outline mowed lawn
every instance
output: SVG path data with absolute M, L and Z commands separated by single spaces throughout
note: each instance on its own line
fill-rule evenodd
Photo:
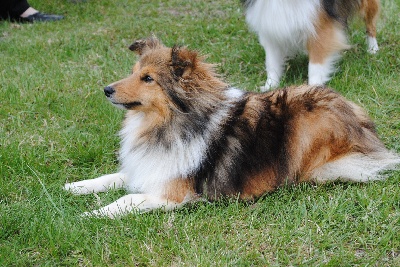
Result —
M 126 193 L 122 190 L 76 197 L 61 189 L 65 182 L 92 178 L 117 171 L 118 132 L 124 112 L 110 105 L 104 96 L 103 87 L 128 75 L 137 57 L 126 48 L 135 40 L 155 34 L 167 45 L 182 44 L 206 54 L 209 62 L 217 63 L 218 72 L 231 84 L 249 90 L 257 90 L 265 82 L 264 53 L 254 33 L 248 30 L 239 0 L 199 1 L 124 0 L 72 1 L 31 0 L 30 5 L 44 12 L 65 15 L 65 20 L 53 23 L 21 24 L 0 21 L 0 266 L 400 266 L 400 171 L 389 172 L 387 181 L 366 184 L 351 184 L 337 183 L 317 186 L 306 184 L 282 188 L 252 203 L 244 203 L 231 198 L 213 203 L 196 203 L 168 213 L 157 211 L 141 215 L 131 214 L 119 219 L 82 219 L 78 214 L 112 202 Z M 371 55 L 366 52 L 363 22 L 359 19 L 353 20 L 349 28 L 349 38 L 354 47 L 345 52 L 334 77 L 328 84 L 351 100 L 365 108 L 376 123 L 379 134 L 388 148 L 400 153 L 400 0 L 382 0 L 382 11 L 378 26 L 379 54 Z M 282 86 L 304 83 L 307 79 L 307 57 L 299 56 L 289 62 Z

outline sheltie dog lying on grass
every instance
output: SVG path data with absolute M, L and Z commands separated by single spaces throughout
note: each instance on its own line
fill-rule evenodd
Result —
M 264 47 L 266 54 L 266 61 L 267 80 L 262 92 L 278 86 L 283 72 L 286 59 L 303 50 L 307 52 L 309 57 L 308 74 L 308 84 L 313 85 L 321 85 L 328 81 L 334 70 L 334 63 L 339 57 L 342 50 L 349 48 L 345 32 L 348 19 L 355 13 L 360 13 L 366 24 L 368 49 L 369 53 L 375 53 L 379 50 L 376 38 L 376 21 L 378 17 L 380 5 L 379 0 L 242 0 L 246 10 L 246 21 L 258 35 L 260 43 Z
M 265 93 L 245 92 L 227 85 L 213 72 L 213 65 L 205 63 L 197 53 L 184 47 L 175 46 L 171 48 L 165 47 L 156 37 L 134 42 L 129 48 L 140 56 L 130 76 L 104 88 L 105 96 L 113 105 L 128 110 L 120 135 L 122 139 L 120 154 L 121 167 L 119 172 L 94 179 L 65 184 L 65 188 L 75 194 L 87 194 L 122 187 L 131 193 L 106 206 L 85 215 L 114 217 L 132 211 L 143 212 L 158 208 L 172 209 L 199 198 L 215 200 L 224 196 L 252 200 L 283 185 L 296 184 L 307 181 L 321 183 L 337 180 L 361 182 L 383 179 L 382 171 L 395 169 L 400 160 L 398 155 L 387 150 L 376 134 L 373 123 L 361 108 L 328 88 L 311 86 L 291 87 Z

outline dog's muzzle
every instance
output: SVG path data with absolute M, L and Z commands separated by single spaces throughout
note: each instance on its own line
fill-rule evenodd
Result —
M 110 98 L 115 91 L 113 87 L 109 86 L 107 86 L 104 88 L 104 92 L 106 96 L 106 97 Z

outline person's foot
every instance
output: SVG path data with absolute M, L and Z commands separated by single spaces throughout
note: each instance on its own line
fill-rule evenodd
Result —
M 25 12 L 21 14 L 19 19 L 18 20 L 18 21 L 23 22 L 30 22 L 28 23 L 38 22 L 57 21 L 63 19 L 64 17 L 60 15 L 56 15 L 44 14 L 31 7 L 29 7 Z
M 42 14 L 44 13 L 37 12 L 37 13 L 30 15 L 26 17 L 21 17 L 20 21 L 23 22 L 27 22 L 31 23 L 36 22 L 41 22 L 56 21 L 60 20 L 64 18 L 64 17 L 60 15 Z

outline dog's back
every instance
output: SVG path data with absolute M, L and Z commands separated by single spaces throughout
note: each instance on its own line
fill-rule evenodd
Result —
M 213 153 L 208 154 L 195 177 L 197 192 L 211 196 L 217 195 L 234 195 L 239 192 L 242 198 L 253 198 L 286 184 L 296 184 L 303 181 L 323 182 L 336 180 L 362 182 L 384 178 L 379 174 L 382 170 L 395 167 L 400 161 L 399 157 L 386 149 L 376 134 L 374 125 L 361 108 L 328 88 L 320 87 L 301 86 L 276 90 L 266 94 L 249 93 L 237 104 L 229 120 L 223 125 L 223 132 L 219 132 L 220 139 L 214 140 L 210 149 Z

